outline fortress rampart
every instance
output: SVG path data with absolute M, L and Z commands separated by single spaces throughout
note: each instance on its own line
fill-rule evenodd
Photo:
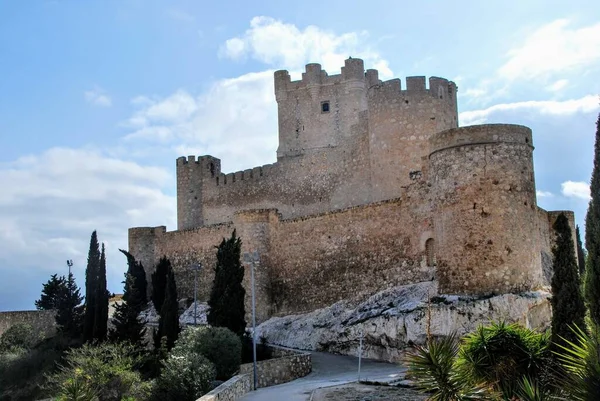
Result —
M 365 70 L 361 59 L 347 59 L 340 74 L 328 75 L 319 64 L 308 64 L 301 80 L 292 82 L 287 71 L 276 71 L 273 78 L 279 118 L 279 146 L 275 163 L 227 174 L 222 173 L 220 159 L 209 155 L 182 157 L 176 160 L 177 180 L 178 230 L 168 232 L 165 227 L 129 229 L 129 249 L 151 273 L 160 256 L 168 256 L 175 267 L 181 297 L 193 295 L 193 263 L 201 262 L 204 267 L 199 277 L 199 298 L 207 300 L 214 273 L 215 247 L 235 229 L 242 239 L 243 252 L 257 251 L 261 257 L 256 267 L 258 321 L 263 321 L 271 316 L 309 311 L 348 298 L 363 299 L 379 291 L 402 284 L 437 279 L 444 294 L 495 294 L 526 291 L 547 285 L 553 240 L 552 223 L 558 214 L 537 207 L 533 166 L 532 130 L 524 126 L 500 124 L 458 127 L 457 90 L 455 83 L 439 77 L 408 77 L 404 90 L 399 79 L 380 81 L 376 70 Z M 245 277 L 249 307 L 249 265 Z M 568 213 L 573 226 L 574 216 Z

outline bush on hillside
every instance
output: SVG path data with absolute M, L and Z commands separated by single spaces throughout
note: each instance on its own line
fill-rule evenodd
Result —
M 203 356 L 196 353 L 172 353 L 163 363 L 161 374 L 156 381 L 152 399 L 157 401 L 161 400 L 174 401 L 194 401 L 212 389 L 212 383 L 215 378 L 215 369 L 213 363 Z
M 0 400 L 25 401 L 44 398 L 46 394 L 42 388 L 46 381 L 45 375 L 53 373 L 56 369 L 56 365 L 61 359 L 68 348 L 80 346 L 80 342 L 59 334 L 53 337 L 45 339 L 30 350 L 20 349 L 14 352 L 8 352 L 0 354 Z
M 107 343 L 93 346 L 87 344 L 80 348 L 71 350 L 67 352 L 64 365 L 60 366 L 59 372 L 49 378 L 50 388 L 58 392 L 60 396 L 65 396 L 64 392 L 70 385 L 84 382 L 84 388 L 94 392 L 100 401 L 119 401 L 124 397 L 133 397 L 137 399 L 146 399 L 150 393 L 150 384 L 142 382 L 140 374 L 136 371 L 142 360 L 142 354 L 139 348 L 126 343 L 111 344 Z
M 172 351 L 173 355 L 183 355 L 196 353 L 202 355 L 212 362 L 215 366 L 216 372 L 216 378 L 219 380 L 227 380 L 235 374 L 239 369 L 241 362 L 242 348 L 240 338 L 229 329 L 222 327 L 201 326 L 196 328 L 192 327 L 188 328 L 181 333 L 180 337 Z
M 0 352 L 11 352 L 19 349 L 28 350 L 32 348 L 41 341 L 39 333 L 35 332 L 31 325 L 23 323 L 19 323 L 12 326 L 4 332 L 0 338 Z

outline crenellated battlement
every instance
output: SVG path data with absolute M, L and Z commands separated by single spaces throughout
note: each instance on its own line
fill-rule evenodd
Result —
M 369 86 L 379 83 L 377 70 L 371 69 L 365 72 L 363 59 L 346 59 L 340 74 L 330 75 L 322 68 L 321 64 L 315 63 L 306 64 L 301 80 L 292 81 L 288 71 L 286 70 L 279 70 L 274 73 L 274 83 L 277 102 L 287 99 L 287 93 L 302 89 L 308 89 L 313 97 L 318 96 L 320 87 L 338 84 L 343 84 L 363 90 Z
M 260 180 L 263 177 L 269 177 L 272 171 L 276 168 L 276 164 L 266 164 L 266 165 L 255 167 L 251 169 L 242 170 L 226 174 L 221 173 L 216 177 L 214 182 L 217 186 L 230 185 L 241 182 L 256 181 Z
M 401 80 L 397 78 L 381 82 L 377 84 L 369 86 L 369 97 L 372 98 L 376 97 L 383 93 L 390 95 L 397 94 L 398 97 L 407 97 L 428 95 L 437 99 L 444 100 L 450 104 L 456 105 L 456 99 L 457 87 L 455 83 L 444 78 L 431 76 L 428 81 L 429 85 L 427 87 L 427 80 L 425 76 L 411 76 L 406 78 L 406 88 L 403 89 Z

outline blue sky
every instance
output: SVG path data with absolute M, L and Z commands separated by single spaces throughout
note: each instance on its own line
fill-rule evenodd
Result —
M 501 122 L 522 124 L 533 128 L 538 202 L 543 208 L 575 210 L 578 224 L 583 225 L 588 200 L 596 117 L 600 108 L 600 3 L 596 1 L 367 1 L 225 1 L 221 2 L 137 0 L 27 1 L 0 0 L 0 237 L 0 310 L 32 309 L 43 283 L 54 273 L 66 273 L 66 259 L 74 259 L 77 282 L 83 285 L 89 237 L 94 228 L 107 247 L 109 290 L 120 293 L 126 259 L 117 250 L 127 247 L 127 227 L 165 225 L 172 231 L 176 222 L 174 166 L 176 157 L 191 154 L 211 154 L 222 159 L 223 171 L 233 171 L 275 161 L 277 128 L 272 71 L 287 68 L 296 80 L 307 62 L 319 62 L 330 74 L 337 73 L 348 56 L 364 58 L 367 68 L 378 68 L 382 79 L 415 75 L 442 76 L 458 83 L 460 125 Z

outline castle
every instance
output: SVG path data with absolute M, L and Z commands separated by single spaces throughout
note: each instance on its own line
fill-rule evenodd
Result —
M 194 280 L 193 264 L 202 263 L 198 299 L 207 300 L 214 275 L 215 247 L 235 229 L 242 240 L 242 252 L 257 252 L 259 259 L 255 265 L 258 322 L 274 316 L 305 312 L 330 305 L 341 299 L 363 299 L 379 291 L 399 285 L 438 279 L 440 293 L 485 295 L 528 291 L 548 284 L 548 274 L 543 271 L 551 259 L 552 224 L 559 212 L 549 212 L 537 207 L 532 155 L 533 149 L 531 129 L 520 125 L 494 124 L 458 127 L 457 86 L 444 78 L 407 77 L 404 88 L 399 78 L 381 82 L 377 70 L 365 69 L 362 59 L 348 58 L 338 75 L 328 75 L 319 64 L 308 64 L 300 81 L 291 81 L 288 71 L 274 72 L 275 95 L 278 106 L 279 144 L 276 163 L 227 174 L 222 173 L 219 159 L 212 156 L 177 158 L 177 230 L 167 232 L 164 226 L 129 229 L 129 250 L 151 273 L 159 258 L 166 254 L 175 267 L 180 297 L 193 297 Z M 249 267 L 244 280 L 249 298 Z M 565 212 L 573 225 L 573 212 Z

